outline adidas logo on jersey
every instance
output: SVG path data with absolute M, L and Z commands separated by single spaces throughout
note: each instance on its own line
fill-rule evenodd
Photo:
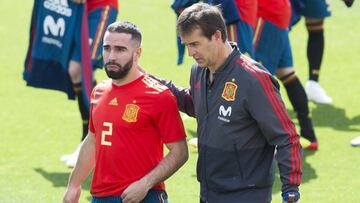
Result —
M 110 101 L 109 104 L 109 105 L 116 106 L 118 105 L 117 98 L 116 97 Z

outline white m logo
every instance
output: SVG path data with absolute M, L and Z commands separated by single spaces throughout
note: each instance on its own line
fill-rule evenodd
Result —
M 226 109 L 225 108 L 222 104 L 219 109 L 219 114 L 223 116 L 231 116 L 232 108 L 231 106 Z
M 60 36 L 60 37 L 64 36 L 65 30 L 65 22 L 63 18 L 59 18 L 56 23 L 54 19 L 52 16 L 49 15 L 45 17 L 43 25 L 44 32 L 47 36 L 48 35 L 50 31 L 52 35 L 55 36 Z

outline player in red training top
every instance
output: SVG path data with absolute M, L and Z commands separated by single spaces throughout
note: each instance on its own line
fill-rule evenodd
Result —
M 170 176 L 186 162 L 188 155 L 184 129 L 177 107 L 176 99 L 166 87 L 139 71 L 138 62 L 141 52 L 141 34 L 136 26 L 128 22 L 115 22 L 108 27 L 104 37 L 103 54 L 105 65 L 105 70 L 110 80 L 103 82 L 96 86 L 92 92 L 89 127 L 89 131 L 81 148 L 79 158 L 70 177 L 68 187 L 64 197 L 64 202 L 77 202 L 80 195 L 82 183 L 94 168 L 94 172 L 90 190 L 93 197 L 92 202 L 148 202 L 152 203 L 159 202 L 168 202 L 163 181 Z M 163 145 L 164 143 L 170 152 L 163 158 Z

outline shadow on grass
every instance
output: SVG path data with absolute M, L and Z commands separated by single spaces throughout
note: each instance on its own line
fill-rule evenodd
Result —
M 359 126 L 360 124 L 360 116 L 357 116 L 353 118 L 349 118 L 346 114 L 346 113 L 345 109 L 339 108 L 335 106 L 329 105 L 316 105 L 316 107 L 311 109 L 311 113 L 314 126 L 317 127 L 329 127 L 335 129 L 333 130 L 342 131 L 353 131 L 357 132 L 360 131 L 360 129 L 359 128 L 355 128 L 352 126 Z M 295 112 L 291 109 L 286 109 L 289 114 L 291 119 L 294 123 L 298 123 Z
M 70 172 L 63 173 L 59 172 L 48 172 L 41 168 L 34 168 L 34 171 L 38 173 L 44 177 L 47 181 L 52 182 L 54 188 L 55 187 L 64 187 L 64 193 L 67 186 L 68 180 Z M 89 201 L 91 201 L 91 196 L 89 192 L 90 185 L 92 177 L 93 176 L 89 176 L 84 182 L 82 185 L 82 196 L 85 195 L 86 195 L 86 199 Z M 88 192 L 83 192 L 86 191 Z
M 306 158 L 315 154 L 317 152 L 313 151 L 303 150 L 302 170 L 303 171 L 301 185 L 305 184 L 310 181 L 315 179 L 318 177 L 314 168 L 312 168 L 310 164 L 306 162 Z M 275 194 L 281 194 L 281 184 L 279 172 L 278 168 L 276 168 L 275 181 L 272 189 L 272 193 Z
M 60 173 L 62 172 L 48 172 L 41 168 L 34 168 L 34 171 L 38 173 L 44 177 L 47 181 L 52 182 L 53 186 L 56 187 L 67 187 L 68 180 L 70 172 Z M 89 191 L 91 180 L 91 176 L 89 176 L 84 182 L 82 185 L 82 190 L 86 190 Z
M 359 127 L 358 129 L 357 129 L 351 126 L 359 126 L 360 124 L 360 116 L 356 116 L 356 117 L 350 119 L 350 118 L 346 116 L 346 112 L 345 109 L 334 107 L 336 106 L 326 105 L 317 105 L 315 109 L 312 109 L 312 116 L 314 121 L 313 121 L 315 126 L 331 127 L 335 130 L 342 131 L 360 131 Z

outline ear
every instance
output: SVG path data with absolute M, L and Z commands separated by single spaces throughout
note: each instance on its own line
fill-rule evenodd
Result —
M 138 62 L 142 52 L 142 48 L 140 47 L 138 47 L 134 53 L 134 58 L 136 62 Z
M 218 42 L 218 40 L 222 41 L 222 35 L 220 31 L 218 29 L 213 35 L 213 39 L 217 40 Z
M 140 47 L 138 47 L 136 51 L 137 52 L 135 52 L 138 57 L 139 59 L 140 57 L 142 52 L 142 48 Z

